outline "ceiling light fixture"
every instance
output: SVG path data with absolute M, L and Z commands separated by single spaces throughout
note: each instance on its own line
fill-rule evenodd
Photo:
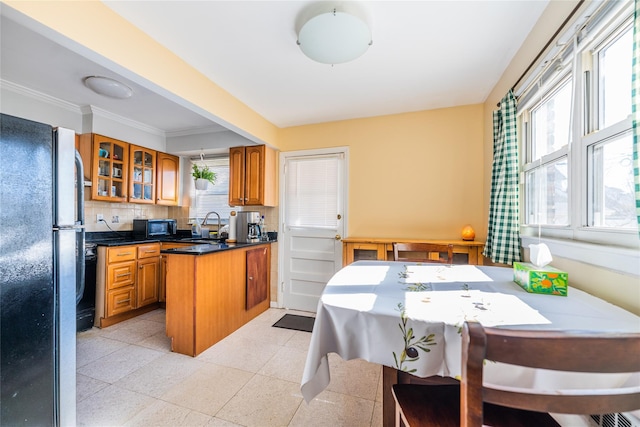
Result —
M 131 88 L 116 80 L 107 77 L 97 76 L 89 76 L 84 79 L 84 84 L 96 93 L 113 98 L 124 99 L 131 97 L 133 92 Z
M 304 23 L 299 30 L 297 43 L 304 54 L 312 60 L 326 64 L 337 64 L 349 62 L 363 55 L 372 44 L 372 38 L 370 29 L 365 20 L 358 16 L 334 8 L 327 12 L 322 12 L 313 16 Z

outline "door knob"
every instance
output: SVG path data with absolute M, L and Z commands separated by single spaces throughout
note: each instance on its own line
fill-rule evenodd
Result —
M 335 240 L 341 240 L 341 236 L 340 235 L 336 235 L 335 238 Z

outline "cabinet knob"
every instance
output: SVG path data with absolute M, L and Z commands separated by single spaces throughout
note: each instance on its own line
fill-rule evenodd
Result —
M 253 277 L 251 276 L 249 276 L 249 280 L 253 280 Z

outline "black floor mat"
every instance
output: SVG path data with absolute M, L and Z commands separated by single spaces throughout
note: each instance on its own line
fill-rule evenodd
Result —
M 289 314 L 285 314 L 282 318 L 272 325 L 274 327 L 289 329 L 307 332 L 312 332 L 313 327 L 315 318 L 306 316 L 295 315 Z

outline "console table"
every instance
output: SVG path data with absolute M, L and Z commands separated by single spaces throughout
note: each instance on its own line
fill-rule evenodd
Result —
M 352 237 L 343 239 L 343 266 L 346 266 L 356 261 L 363 260 L 377 260 L 386 261 L 393 260 L 393 243 L 397 242 L 414 243 L 424 243 L 453 244 L 454 264 L 483 265 L 483 260 L 482 251 L 484 246 L 483 242 L 474 241 L 452 240 L 415 239 L 397 238 L 367 238 Z

